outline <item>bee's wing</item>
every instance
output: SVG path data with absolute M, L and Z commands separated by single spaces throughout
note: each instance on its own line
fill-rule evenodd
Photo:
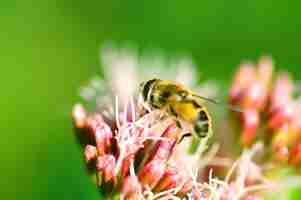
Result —
M 198 99 L 204 100 L 204 101 L 212 103 L 216 105 L 219 105 L 224 107 L 232 111 L 237 112 L 243 112 L 239 107 L 230 105 L 227 103 L 221 102 L 217 100 L 210 98 L 198 95 L 199 94 L 192 94 L 192 96 Z

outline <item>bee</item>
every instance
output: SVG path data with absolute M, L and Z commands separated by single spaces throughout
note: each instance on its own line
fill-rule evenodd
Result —
M 185 136 L 192 134 L 193 135 L 200 139 L 212 136 L 212 122 L 211 117 L 207 109 L 203 103 L 202 103 L 204 99 L 211 100 L 200 96 L 194 93 L 183 85 L 179 83 L 168 80 L 152 79 L 142 83 L 140 87 L 140 93 L 144 102 L 151 108 L 158 109 L 162 110 L 179 120 L 178 123 L 180 127 L 181 125 L 180 121 L 183 121 L 192 126 L 192 133 L 185 134 Z
M 163 111 L 176 118 L 178 123 L 177 124 L 181 127 L 182 121 L 190 125 L 191 133 L 184 134 L 180 140 L 181 141 L 183 137 L 192 135 L 199 139 L 210 138 L 212 134 L 212 121 L 211 116 L 203 102 L 205 101 L 220 105 L 221 103 L 213 99 L 201 96 L 195 93 L 181 84 L 174 81 L 155 79 L 157 78 L 141 83 L 140 88 L 140 95 L 147 106 L 154 109 L 159 109 Z M 230 110 L 237 112 L 241 112 L 239 108 L 227 106 Z

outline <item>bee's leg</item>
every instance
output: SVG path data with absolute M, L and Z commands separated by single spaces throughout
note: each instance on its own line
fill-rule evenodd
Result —
M 176 120 L 176 124 L 178 128 L 182 129 L 182 126 L 180 121 L 178 120 Z
M 182 142 L 184 138 L 189 137 L 193 136 L 192 135 L 192 133 L 188 132 L 183 134 L 182 134 L 177 143 L 181 143 Z M 177 119 L 176 122 L 177 127 L 183 130 L 184 132 L 185 130 L 185 124 L 181 124 L 184 122 L 179 119 Z
M 191 133 L 185 133 L 181 135 L 181 137 L 178 141 L 178 143 L 181 143 L 182 142 L 184 138 L 189 137 L 193 136 L 192 135 Z
M 149 113 L 152 111 L 151 107 L 147 104 L 143 102 L 142 105 L 143 108 Z

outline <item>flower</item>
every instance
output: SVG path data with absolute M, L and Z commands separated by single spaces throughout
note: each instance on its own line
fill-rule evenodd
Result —
M 257 66 L 243 64 L 238 70 L 233 81 L 229 96 L 230 103 L 234 105 L 239 105 L 242 109 L 241 117 L 242 127 L 241 135 L 243 146 L 248 146 L 254 142 L 259 128 L 263 124 L 267 124 L 264 131 L 271 142 L 271 148 L 276 159 L 284 162 L 288 162 L 292 165 L 296 165 L 298 158 L 298 145 L 301 141 L 301 124 L 300 120 L 301 108 L 301 104 L 300 99 L 295 96 L 295 88 L 294 83 L 290 75 L 286 72 L 282 72 L 276 75 L 276 80 L 272 82 L 273 68 L 273 63 L 270 57 L 262 57 Z M 259 138 L 261 138 L 265 135 L 260 135 Z
M 188 199 L 217 200 L 235 199 L 256 200 L 260 198 L 256 191 L 270 187 L 264 180 L 264 175 L 260 167 L 253 162 L 252 158 L 258 150 L 260 145 L 255 145 L 249 150 L 245 150 L 239 159 L 235 161 L 224 179 L 213 177 L 213 171 L 209 170 L 209 177 L 207 181 L 201 178 L 205 173 L 207 168 L 216 157 L 218 149 L 216 144 L 206 152 L 208 139 L 198 143 L 194 137 L 186 138 L 180 142 L 181 136 L 186 133 L 177 123 L 173 117 L 167 115 L 159 110 L 146 108 L 136 91 L 141 80 L 145 80 L 151 70 L 158 71 L 163 70 L 158 66 L 169 66 L 167 73 L 159 74 L 161 79 L 172 79 L 183 83 L 196 91 L 203 91 L 202 95 L 209 97 L 217 95 L 217 87 L 211 82 L 206 84 L 202 87 L 197 87 L 197 77 L 195 77 L 194 64 L 188 57 L 168 60 L 157 55 L 152 57 L 146 55 L 140 56 L 135 50 L 115 49 L 111 44 L 101 50 L 101 63 L 106 67 L 104 71 L 105 79 L 95 78 L 91 80 L 87 86 L 81 88 L 81 96 L 88 102 L 85 106 L 81 104 L 75 104 L 72 114 L 78 140 L 84 148 L 83 153 L 86 163 L 97 178 L 96 185 L 107 199 L 138 200 Z M 251 146 L 254 140 L 256 131 L 261 121 L 261 112 L 265 109 L 268 99 L 273 66 L 270 58 L 265 57 L 259 63 L 256 69 L 248 63 L 243 65 L 236 74 L 230 93 L 230 103 L 240 106 L 247 111 L 240 114 L 243 123 L 242 144 Z M 300 163 L 299 146 L 296 146 L 289 159 L 290 163 Z M 273 143 L 281 147 L 289 142 L 280 137 Z M 292 119 L 294 126 L 289 130 L 299 131 L 300 121 Z M 138 68 L 143 65 L 148 66 L 157 66 L 154 68 Z M 87 111 L 91 104 L 95 104 L 93 111 Z M 280 103 L 274 103 L 277 108 Z M 191 146 L 195 146 L 192 152 Z
M 256 66 L 250 63 L 242 63 L 235 75 L 229 95 L 229 100 L 231 104 L 240 106 L 243 111 L 241 114 L 241 119 L 243 123 L 242 128 L 242 137 L 241 141 L 244 146 L 249 146 L 253 141 L 256 135 L 257 128 L 259 127 L 260 117 L 259 113 L 265 108 L 268 98 L 269 93 L 269 89 L 271 82 L 273 70 L 273 63 L 270 57 L 262 57 Z

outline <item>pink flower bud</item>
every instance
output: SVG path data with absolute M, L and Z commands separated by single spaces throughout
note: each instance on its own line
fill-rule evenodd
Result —
M 110 128 L 106 125 L 101 129 L 96 131 L 95 134 L 96 147 L 99 155 L 102 155 L 109 152 L 109 148 L 110 149 L 113 136 Z
M 236 73 L 234 77 L 234 78 L 231 89 L 230 90 L 230 102 L 234 103 L 235 104 L 241 99 L 243 94 L 243 90 L 247 87 L 254 81 L 256 77 L 256 73 L 255 69 L 253 65 L 249 63 L 243 63 L 239 69 Z
M 110 155 L 106 154 L 108 155 L 99 156 L 97 157 L 97 161 L 96 166 L 97 170 L 103 172 L 104 183 L 112 180 L 115 181 L 116 176 L 114 171 L 116 163 L 115 157 L 112 155 Z
M 282 126 L 286 123 L 292 119 L 294 112 L 294 106 L 293 108 L 292 104 L 285 104 L 280 107 L 272 113 L 271 114 L 270 118 L 268 122 L 268 127 L 274 130 L 277 129 Z
M 86 125 L 88 130 L 92 133 L 93 136 L 96 130 L 99 126 L 103 126 L 101 125 L 105 122 L 104 121 L 101 115 L 97 113 L 95 113 L 88 116 Z
M 246 110 L 242 113 L 243 123 L 242 140 L 242 144 L 245 146 L 247 146 L 251 144 L 256 135 L 256 131 L 259 124 L 259 115 L 258 111 L 251 109 L 247 110 Z
M 259 80 L 263 83 L 265 87 L 268 87 L 271 81 L 273 72 L 273 61 L 271 57 L 267 56 L 264 56 L 260 58 L 257 69 L 257 75 Z
M 122 177 L 124 177 L 128 174 L 130 167 L 131 163 L 134 162 L 135 154 L 131 154 L 129 155 L 125 158 L 123 159 L 121 169 L 121 173 Z
M 84 105 L 79 104 L 75 104 L 73 108 L 72 115 L 74 122 L 76 128 L 84 128 L 86 124 L 87 117 L 87 113 L 84 107 L 82 106 Z
M 180 190 L 178 191 L 177 196 L 183 197 L 181 196 L 183 196 L 190 191 L 193 185 L 193 181 L 191 177 L 192 176 L 187 176 L 189 175 L 185 176 L 184 175 L 182 182 L 184 183 Z
M 137 200 L 140 199 L 140 195 L 142 192 L 142 188 L 139 182 L 137 177 L 134 175 L 128 175 L 124 180 L 122 187 L 121 194 L 122 198 L 121 199 Z
M 140 182 L 143 186 L 147 185 L 152 189 L 159 181 L 163 175 L 165 171 L 165 167 L 166 165 L 165 161 L 159 160 L 152 160 L 152 161 L 146 164 L 141 170 L 138 175 Z
M 174 188 L 180 184 L 182 183 L 182 179 L 183 173 L 178 169 L 174 167 L 167 167 L 164 174 L 162 178 L 159 182 L 154 189 L 155 192 L 160 192 L 164 190 L 168 190 L 169 189 Z
M 109 153 L 113 137 L 112 131 L 111 130 L 109 126 L 104 122 L 101 116 L 102 115 L 96 114 L 89 118 L 87 124 L 90 131 L 91 131 L 95 138 L 97 151 L 98 151 L 98 155 L 104 155 L 105 153 Z
M 293 84 L 288 74 L 284 73 L 281 73 L 275 83 L 275 85 L 273 91 L 271 95 L 271 103 L 270 110 L 268 111 L 272 112 L 277 109 L 290 103 L 291 101 L 291 97 L 293 89 Z
M 180 130 L 175 123 L 171 125 L 164 131 L 162 137 L 169 139 L 170 140 L 162 141 L 158 141 L 154 148 L 153 149 L 150 153 L 150 158 L 149 156 L 148 162 L 151 160 L 160 160 L 164 161 L 168 160 L 168 159 L 173 151 L 173 149 L 180 135 Z
M 257 80 L 258 81 L 254 81 L 245 91 L 243 101 L 241 102 L 241 106 L 244 108 L 250 108 L 257 109 L 261 110 L 264 106 L 267 98 L 267 92 L 265 87 L 262 82 Z
M 90 161 L 96 159 L 97 155 L 97 150 L 95 146 L 91 145 L 86 145 L 84 153 L 85 159 L 88 163 Z

